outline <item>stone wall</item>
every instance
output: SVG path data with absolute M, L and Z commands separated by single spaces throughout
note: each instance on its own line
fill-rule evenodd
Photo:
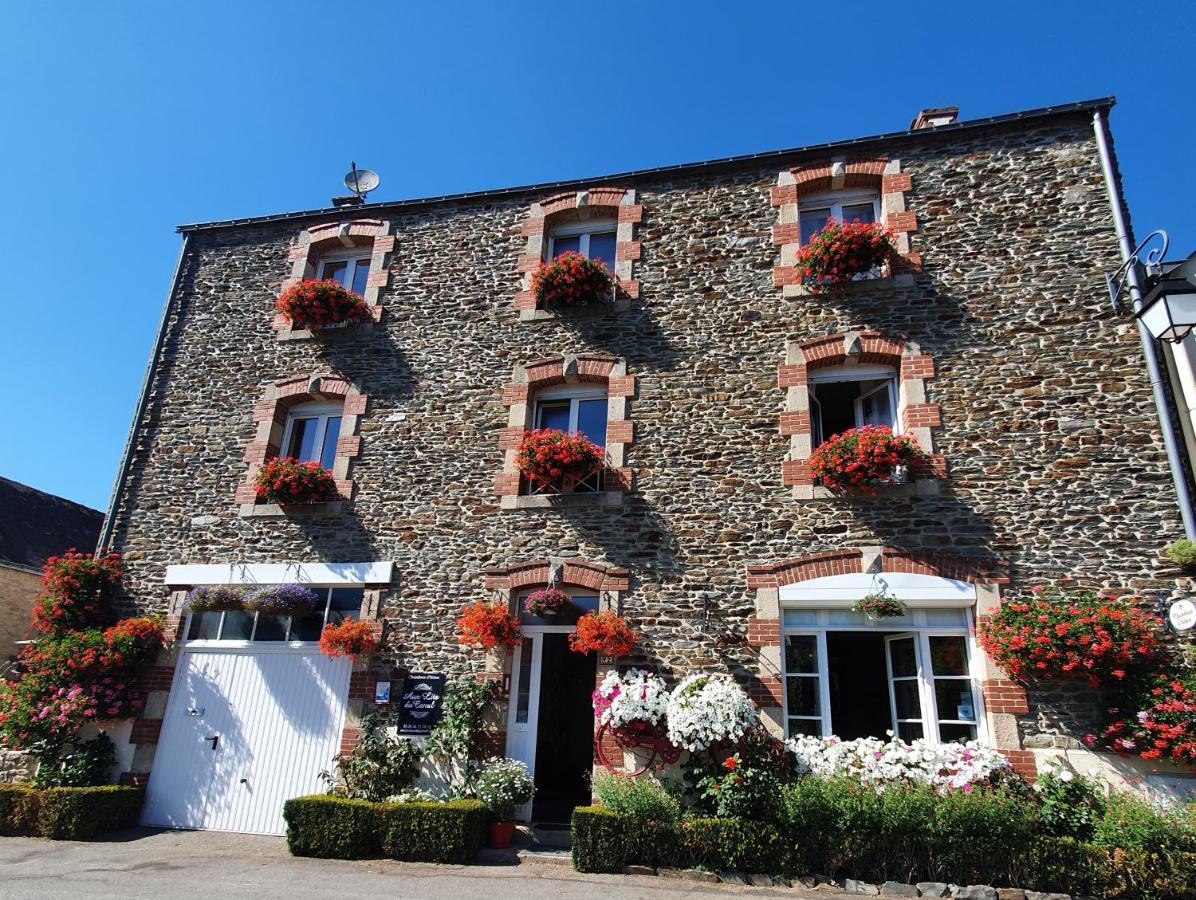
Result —
M 6 783 L 30 781 L 36 772 L 37 768 L 37 762 L 31 755 L 24 751 L 0 750 L 0 782 Z
M 31 618 L 33 602 L 40 589 L 40 576 L 36 573 L 0 565 L 0 661 L 14 658 L 18 652 L 17 641 L 28 639 L 31 635 Z
M 454 619 L 463 605 L 483 597 L 483 569 L 535 559 L 573 556 L 630 570 L 622 607 L 644 634 L 642 659 L 677 674 L 705 666 L 756 671 L 745 631 L 754 606 L 745 567 L 842 547 L 882 545 L 1007 559 L 1013 587 L 1066 574 L 1088 581 L 1143 588 L 1159 585 L 1152 548 L 1181 534 L 1135 327 L 1110 311 L 1102 275 L 1120 263 L 1088 116 L 1062 116 L 1032 128 L 1017 124 L 924 139 L 889 151 L 912 180 L 905 199 L 918 224 L 909 241 L 923 264 L 908 286 L 883 285 L 841 297 L 786 296 L 773 283 L 775 210 L 769 199 L 780 170 L 806 160 L 722 174 L 650 177 L 632 183 L 642 208 L 639 300 L 606 316 L 521 321 L 512 301 L 521 286 L 522 224 L 537 193 L 387 210 L 395 240 L 382 321 L 327 341 L 280 340 L 272 326 L 274 298 L 291 269 L 288 253 L 309 221 L 249 225 L 194 233 L 169 321 L 168 339 L 115 523 L 115 547 L 125 554 L 130 608 L 164 610 L 167 563 L 300 560 L 394 560 L 397 575 L 385 609 L 398 645 L 390 662 L 416 670 L 479 671 L 483 658 L 456 645 Z M 942 409 L 934 440 L 950 471 L 935 496 L 795 499 L 781 479 L 789 443 L 777 425 L 786 400 L 776 377 L 788 344 L 853 329 L 901 333 L 936 362 L 926 397 Z M 614 354 L 636 379 L 634 443 L 625 455 L 636 485 L 620 506 L 501 511 L 491 486 L 503 463 L 497 436 L 508 420 L 501 393 L 514 367 L 544 357 L 585 353 Z M 273 519 L 240 517 L 234 499 L 254 433 L 253 408 L 266 386 L 291 375 L 342 373 L 370 397 L 352 470 L 356 494 L 343 514 Z M 1020 719 L 1026 736 L 1080 726 L 1072 712 L 1052 713 L 1048 706 Z

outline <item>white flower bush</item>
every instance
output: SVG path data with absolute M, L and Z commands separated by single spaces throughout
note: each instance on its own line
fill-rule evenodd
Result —
M 953 788 L 969 790 L 971 785 L 986 781 L 995 773 L 1011 768 L 1009 761 L 997 751 L 973 741 L 932 745 L 921 739 L 907 743 L 891 735 L 887 742 L 872 738 L 843 741 L 836 737 L 797 736 L 786 741 L 786 749 L 795 755 L 797 771 L 823 777 L 846 777 L 883 791 L 888 784 L 915 782 L 929 785 L 940 791 Z
M 662 725 L 668 709 L 669 693 L 664 681 L 660 677 L 639 669 L 632 669 L 621 675 L 616 671 L 609 672 L 592 695 L 594 711 L 600 723 L 616 727 L 624 727 L 637 722 L 644 722 L 656 726 Z
M 478 797 L 487 807 L 499 823 L 513 820 L 516 808 L 528 802 L 532 797 L 535 789 L 533 781 L 524 762 L 507 758 L 495 758 L 488 761 L 478 780 L 476 789 Z
M 738 741 L 757 721 L 755 706 L 744 692 L 729 676 L 697 674 L 688 676 L 678 684 L 669 698 L 667 709 L 668 737 L 671 743 L 692 753 L 703 751 L 715 743 Z

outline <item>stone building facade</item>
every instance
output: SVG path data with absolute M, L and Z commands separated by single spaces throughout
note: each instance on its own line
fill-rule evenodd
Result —
M 642 636 L 635 653 L 617 664 L 650 666 L 675 679 L 695 670 L 729 671 L 743 681 L 775 730 L 799 727 L 786 694 L 788 635 L 821 633 L 801 611 L 846 622 L 841 593 L 884 582 L 927 610 L 920 626 L 951 620 L 968 642 L 980 737 L 1006 749 L 1021 768 L 1033 768 L 1033 748 L 1074 746 L 1092 698 L 1055 693 L 1028 696 L 981 657 L 969 634 L 1003 593 L 1066 575 L 1088 583 L 1145 590 L 1168 585 L 1154 549 L 1181 533 L 1135 329 L 1110 311 L 1102 276 L 1121 263 L 1092 124 L 1101 100 L 824 146 L 562 184 L 187 226 L 181 262 L 105 540 L 125 556 L 127 607 L 181 617 L 186 589 L 205 581 L 303 580 L 305 567 L 368 563 L 369 576 L 337 568 L 333 583 L 361 586 L 361 614 L 385 622 L 389 650 L 358 666 L 347 687 L 346 742 L 378 679 L 400 685 L 407 671 L 494 677 L 516 695 L 520 660 L 460 648 L 454 621 L 466 603 L 501 598 L 517 609 L 521 593 L 550 582 L 623 612 Z M 927 467 L 872 498 L 832 496 L 809 476 L 813 387 L 820 377 L 862 365 L 894 382 L 898 422 L 929 454 Z M 522 491 L 512 450 L 542 391 L 581 385 L 606 398 L 608 472 L 601 490 L 551 499 Z M 792 273 L 805 205 L 870 195 L 902 253 L 888 272 L 836 296 L 806 292 Z M 294 403 L 344 403 L 333 468 L 345 500 L 298 513 L 256 503 L 246 487 L 260 462 L 281 452 L 281 434 Z M 557 227 L 610 223 L 619 299 L 589 315 L 537 311 L 526 281 Z M 273 303 L 287 280 L 311 274 L 326 250 L 358 250 L 368 262 L 372 321 L 317 338 L 278 325 Z M 151 772 L 174 667 L 189 646 L 184 640 L 160 669 L 148 716 L 134 725 L 133 777 Z M 492 723 L 499 750 L 515 717 L 504 704 Z

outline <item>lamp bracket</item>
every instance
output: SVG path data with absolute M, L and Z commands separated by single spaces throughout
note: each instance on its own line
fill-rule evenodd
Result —
M 1129 281 L 1131 271 L 1140 266 L 1144 266 L 1148 275 L 1156 275 L 1168 249 L 1169 239 L 1166 232 L 1160 229 L 1151 232 L 1134 250 L 1126 261 L 1114 272 L 1106 276 L 1110 297 L 1115 310 L 1121 315 L 1129 311 L 1124 299 Z M 1142 253 L 1149 243 L 1158 237 L 1162 245 L 1151 248 L 1143 258 Z

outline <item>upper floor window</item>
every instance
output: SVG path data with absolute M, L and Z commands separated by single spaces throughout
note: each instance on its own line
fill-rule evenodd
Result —
M 802 197 L 799 205 L 800 241 L 803 246 L 831 220 L 841 223 L 871 223 L 880 221 L 881 213 L 879 197 L 875 192 L 869 191 L 854 192 L 841 191 L 832 193 Z
M 811 439 L 815 447 L 827 440 L 850 429 L 871 425 L 885 426 L 896 432 L 898 398 L 896 370 L 892 367 L 876 365 L 841 365 L 812 370 L 809 375 L 808 393 L 810 405 Z
M 614 272 L 617 237 L 617 223 L 612 220 L 593 220 L 559 227 L 552 230 L 549 238 L 548 259 L 554 259 L 567 252 L 578 252 L 589 259 L 601 261 L 609 271 Z
M 338 283 L 347 290 L 359 295 L 364 295 L 367 285 L 367 280 L 370 267 L 371 251 L 359 249 L 333 252 L 321 256 L 318 263 L 316 276 L 318 280 L 331 280 Z
M 296 405 L 290 409 L 283 436 L 281 455 L 305 462 L 316 461 L 325 469 L 333 468 L 343 412 L 343 404 L 317 402 Z
M 580 433 L 600 447 L 606 446 L 608 403 L 606 386 L 590 385 L 565 385 L 542 390 L 536 395 L 533 424 L 534 429 L 554 429 L 569 433 Z M 573 484 L 573 492 L 590 492 L 602 490 L 602 471 L 598 472 Z M 536 485 L 528 486 L 535 493 Z

